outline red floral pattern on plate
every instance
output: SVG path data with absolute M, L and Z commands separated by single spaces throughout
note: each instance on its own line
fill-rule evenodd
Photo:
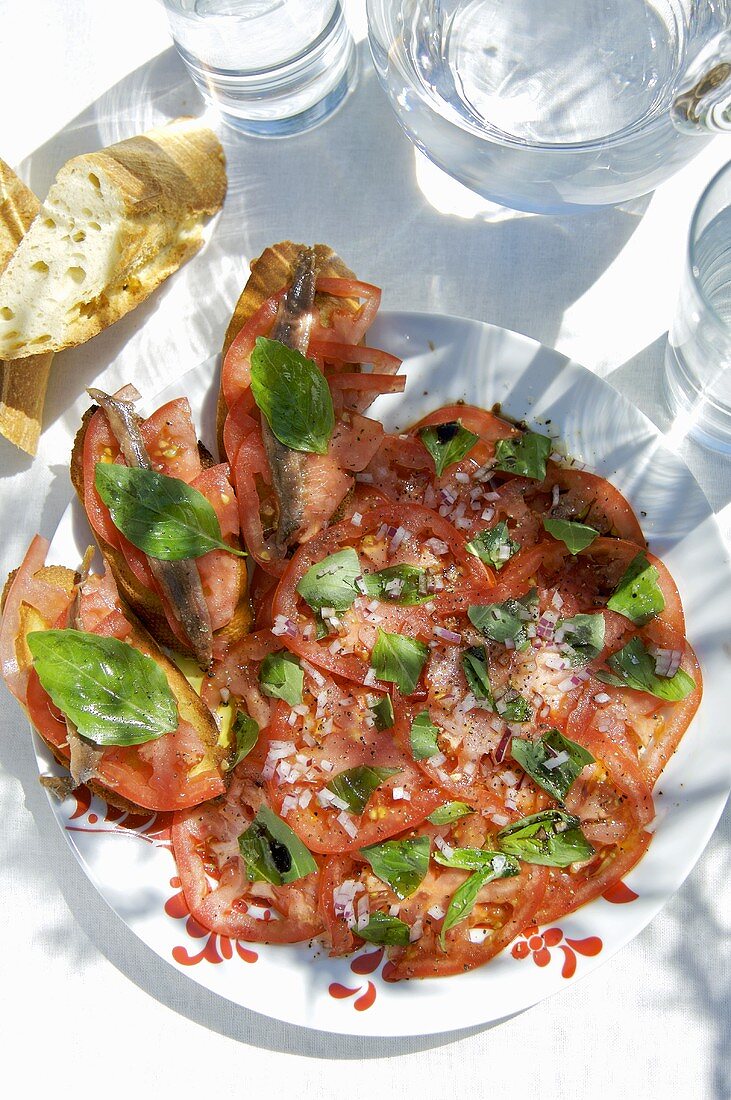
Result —
M 358 1011 L 364 1011 L 372 1007 L 376 1000 L 377 992 L 375 983 L 369 980 L 364 992 L 362 984 L 353 988 L 335 982 L 331 983 L 328 989 L 330 996 L 339 1000 L 347 999 L 360 992 L 360 994 L 353 1003 L 353 1007 Z M 350 963 L 350 969 L 354 974 L 366 976 L 375 972 L 383 960 L 384 956 L 384 948 L 373 951 L 369 951 L 352 959 Z
M 592 957 L 598 955 L 603 947 L 603 941 L 598 937 L 594 936 L 579 940 L 564 937 L 563 931 L 557 927 L 552 927 L 541 932 L 537 926 L 533 925 L 525 929 L 520 938 L 514 942 L 511 951 L 513 957 L 520 960 L 531 957 L 537 966 L 545 968 L 551 961 L 551 948 L 558 947 L 565 957 L 561 972 L 563 978 L 571 978 L 577 970 L 577 954 Z
M 205 961 L 212 964 L 220 964 L 233 958 L 235 953 L 243 962 L 254 963 L 259 959 L 258 953 L 239 940 L 233 940 L 227 936 L 211 932 L 199 924 L 190 913 L 184 894 L 180 889 L 181 881 L 177 875 L 170 880 L 170 885 L 178 891 L 166 903 L 164 908 L 167 915 L 176 920 L 185 919 L 185 930 L 190 938 L 195 941 L 205 940 L 203 947 L 192 955 L 185 946 L 177 945 L 172 950 L 173 959 L 181 965 L 191 966 Z

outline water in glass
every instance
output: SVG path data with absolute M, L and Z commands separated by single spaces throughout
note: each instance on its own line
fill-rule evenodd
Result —
M 339 0 L 164 0 L 175 44 L 201 94 L 220 111 L 225 121 L 246 132 L 264 135 L 281 135 L 306 129 L 330 114 L 346 95 L 354 77 L 355 61 L 353 45 Z

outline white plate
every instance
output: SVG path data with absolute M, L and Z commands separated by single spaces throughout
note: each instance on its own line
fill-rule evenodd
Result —
M 434 981 L 389 984 L 380 979 L 381 953 L 369 945 L 354 959 L 329 960 L 325 951 L 303 946 L 260 946 L 234 942 L 196 928 L 183 911 L 174 863 L 159 821 L 132 821 L 108 810 L 103 802 L 50 801 L 57 819 L 83 869 L 108 904 L 138 937 L 162 958 L 200 984 L 235 1003 L 286 1022 L 353 1035 L 421 1035 L 486 1023 L 526 1008 L 600 965 L 642 930 L 690 872 L 716 825 L 731 786 L 731 738 L 727 736 L 729 655 L 724 646 L 731 614 L 728 555 L 706 499 L 684 464 L 665 445 L 653 425 L 609 385 L 575 363 L 525 337 L 483 323 L 444 316 L 387 313 L 378 317 L 370 342 L 402 357 L 409 380 L 404 397 L 382 397 L 374 408 L 389 428 L 403 427 L 436 406 L 462 398 L 487 408 L 499 401 L 506 413 L 563 439 L 569 452 L 615 483 L 641 516 L 652 550 L 666 561 L 679 587 L 686 612 L 688 636 L 697 651 L 706 683 L 702 706 L 659 784 L 655 838 L 645 858 L 609 900 L 601 898 L 562 920 L 545 944 L 540 936 L 518 938 L 515 957 L 509 950 L 476 972 Z M 217 372 L 214 358 L 190 372 L 149 406 L 183 393 L 189 397 L 204 441 L 213 442 Z M 52 544 L 51 562 L 74 564 L 90 539 L 82 511 L 74 502 L 65 513 Z M 38 756 L 42 772 L 53 766 L 39 741 Z

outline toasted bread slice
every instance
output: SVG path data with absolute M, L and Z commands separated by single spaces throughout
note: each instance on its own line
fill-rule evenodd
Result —
M 126 606 L 123 613 L 133 628 L 126 640 L 138 650 L 153 659 L 163 671 L 177 704 L 180 718 L 193 726 L 206 749 L 206 758 L 218 767 L 226 758 L 229 750 L 219 743 L 219 730 L 209 709 L 174 662 L 165 655 L 150 634 Z M 44 621 L 37 609 L 22 603 L 20 613 L 20 627 L 15 643 L 15 650 L 21 670 L 29 669 L 33 660 L 25 638 L 31 631 L 49 628 L 52 624 Z M 73 570 L 60 566 L 44 566 L 34 574 L 34 579 L 61 590 L 71 596 L 78 577 Z M 148 816 L 151 811 L 132 802 L 95 779 L 86 784 L 91 791 L 119 809 Z M 68 757 L 38 731 L 42 739 L 59 763 L 68 767 Z M 0 598 L 0 613 L 4 608 L 7 594 L 17 571 L 9 575 Z
M 231 344 L 242 328 L 269 297 L 291 284 L 297 259 L 305 245 L 285 241 L 269 247 L 256 259 L 251 262 L 250 275 L 237 303 L 225 335 L 222 353 L 224 358 Z M 316 244 L 314 248 L 317 261 L 317 274 L 322 277 L 355 278 L 354 274 L 328 245 Z M 315 303 L 325 321 L 333 307 L 355 313 L 360 306 L 357 300 L 335 298 L 317 292 Z M 219 453 L 224 456 L 223 429 L 227 411 L 222 389 L 219 389 L 217 409 L 217 432 Z
M 41 209 L 0 279 L 0 359 L 19 359 L 83 343 L 135 307 L 203 245 L 202 219 L 221 208 L 227 186 L 223 150 L 214 133 L 191 120 L 179 120 L 169 125 L 126 140 L 102 150 L 73 158 L 60 170 Z
M 31 455 L 35 455 L 41 428 L 43 408 L 52 358 L 52 353 L 31 356 L 21 364 L 0 360 L 0 433 L 21 449 Z M 40 203 L 34 194 L 15 174 L 5 162 L 0 159 L 0 276 L 8 265 L 19 244 L 40 209 Z
M 123 554 L 100 536 L 95 535 L 100 550 L 114 578 L 122 598 L 144 624 L 158 643 L 188 655 L 194 654 L 192 648 L 184 646 L 171 630 L 160 600 L 156 593 L 142 586 L 131 570 Z M 249 631 L 253 617 L 248 591 L 248 573 L 245 559 L 236 558 L 239 574 L 239 597 L 234 615 L 227 625 L 214 633 L 214 638 L 233 643 Z M 71 481 L 82 505 L 84 505 L 84 470 L 83 455 L 85 434 L 89 421 L 97 408 L 95 404 L 86 411 L 75 439 L 71 457 L 70 470 Z M 200 442 L 199 451 L 204 468 L 214 465 L 214 459 Z

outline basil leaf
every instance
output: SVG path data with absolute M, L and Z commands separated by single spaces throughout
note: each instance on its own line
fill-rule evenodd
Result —
M 623 615 L 638 626 L 644 625 L 665 608 L 665 601 L 658 584 L 658 571 L 654 566 L 650 565 L 644 553 L 640 551 L 631 562 L 621 579 L 617 588 L 607 603 L 607 608 Z
M 280 650 L 265 657 L 260 667 L 259 674 L 259 683 L 264 694 L 272 698 L 282 699 L 292 706 L 301 704 L 303 700 L 302 696 L 304 681 L 304 675 L 297 657 L 285 650 Z
M 582 862 L 594 855 L 594 850 L 581 831 L 579 818 L 559 809 L 550 809 L 528 816 L 502 829 L 498 835 L 498 843 L 501 850 L 526 862 L 548 866 L 566 867 L 575 862 Z
M 465 870 L 476 871 L 495 870 L 495 862 L 497 859 L 497 868 L 501 871 L 500 878 L 520 874 L 520 867 L 517 860 L 500 852 L 486 849 L 470 847 L 452 849 L 449 857 L 439 850 L 435 850 L 433 857 L 436 862 L 443 866 Z
M 251 357 L 251 390 L 257 405 L 266 419 L 272 432 L 279 442 L 293 450 L 326 454 L 335 423 L 334 412 L 330 390 L 323 374 L 312 361 L 277 341 L 258 336 Z
M 556 729 L 550 729 L 536 741 L 512 737 L 511 754 L 516 761 L 541 788 L 559 801 L 563 800 L 583 768 L 594 761 L 592 754 L 578 744 L 565 737 Z M 556 765 L 557 760 L 563 761 Z
M 288 884 L 317 871 L 317 865 L 311 853 L 286 823 L 267 806 L 262 805 L 251 824 L 238 838 L 239 851 L 245 863 L 248 882 L 264 881 L 277 885 Z
M 398 898 L 402 900 L 414 893 L 428 872 L 430 849 L 430 841 L 428 836 L 420 836 L 412 839 L 388 841 L 360 849 L 361 853 L 370 864 L 375 875 L 390 887 Z
M 570 664 L 575 667 L 586 665 L 599 655 L 604 647 L 605 631 L 605 620 L 601 613 L 595 614 L 578 614 L 568 619 L 559 620 L 557 626 L 563 633 L 563 644 L 562 655 L 567 658 Z
M 533 710 L 528 701 L 514 689 L 509 689 L 506 693 L 495 701 L 495 709 L 500 716 L 508 722 L 526 722 L 532 720 Z
M 373 793 L 385 780 L 398 773 L 400 769 L 368 766 L 358 766 L 340 773 L 326 784 L 326 788 L 347 804 L 349 811 L 358 815 L 362 814 L 368 801 Z
M 354 930 L 356 935 L 369 942 L 381 945 L 389 945 L 408 946 L 410 939 L 410 929 L 408 925 L 398 918 L 380 911 L 375 911 L 370 916 L 368 924 L 363 928 Z
M 428 646 L 414 639 L 395 633 L 388 633 L 379 628 L 376 641 L 371 654 L 370 664 L 376 676 L 383 681 L 395 683 L 404 696 L 412 694 L 416 687 L 429 652 Z
M 183 481 L 152 470 L 99 462 L 95 468 L 95 487 L 110 513 L 113 523 L 125 537 L 148 556 L 161 560 L 174 561 L 199 557 L 213 549 L 222 549 L 238 556 L 246 556 L 223 540 L 217 515 L 204 495 Z
M 407 606 L 416 605 L 433 598 L 427 589 L 427 578 L 425 570 L 405 564 L 385 568 L 376 572 L 363 574 L 361 584 L 365 595 L 382 601 Z
M 639 637 L 636 636 L 619 651 L 610 656 L 607 662 L 615 676 L 600 671 L 596 673 L 598 679 L 616 686 L 627 687 L 646 692 L 660 699 L 672 702 L 686 698 L 695 689 L 695 680 L 681 668 L 670 678 L 658 676 L 655 670 L 655 662 Z
M 506 855 L 499 853 L 486 853 L 491 859 L 482 869 L 475 872 L 456 890 L 449 903 L 442 926 L 440 936 L 441 946 L 445 949 L 445 939 L 447 931 L 468 917 L 472 911 L 482 888 L 495 879 L 513 876 L 521 872 L 517 862 Z
M 307 570 L 296 586 L 296 590 L 313 610 L 320 612 L 326 607 L 341 612 L 350 608 L 359 593 L 355 581 L 361 574 L 361 568 L 358 556 L 355 550 L 349 547 L 327 557 Z
M 417 433 L 434 461 L 437 475 L 441 476 L 447 467 L 462 460 L 478 441 L 480 436 L 464 428 L 459 420 L 442 424 L 420 428 Z
M 235 738 L 236 750 L 235 756 L 230 766 L 233 768 L 251 752 L 258 740 L 260 728 L 256 721 L 243 711 L 238 711 L 232 729 Z
M 492 528 L 481 531 L 465 546 L 468 551 L 479 558 L 482 562 L 491 566 L 498 571 L 504 566 L 509 558 L 515 555 L 520 549 L 520 543 L 510 538 L 506 521 L 501 521 Z
M 429 712 L 425 710 L 413 718 L 410 733 L 410 743 L 414 760 L 428 759 L 440 752 L 437 741 L 438 728 L 431 722 Z
M 382 731 L 394 727 L 395 719 L 391 697 L 388 695 L 379 696 L 377 701 L 370 704 L 370 708 L 377 730 Z
M 494 704 L 489 677 L 487 661 L 487 652 L 485 646 L 471 646 L 461 653 L 461 664 L 469 689 L 478 701 L 486 701 L 490 709 L 494 709 Z
M 575 521 L 565 520 L 557 517 L 543 516 L 543 525 L 546 531 L 556 539 L 564 542 L 571 554 L 575 555 L 592 544 L 599 534 L 597 530 L 587 525 Z
M 332 631 L 331 628 L 325 620 L 320 612 L 316 611 L 314 615 L 315 623 L 315 637 L 317 641 L 329 636 Z
M 509 598 L 502 603 L 489 605 L 473 605 L 468 608 L 468 616 L 473 625 L 487 638 L 504 644 L 507 638 L 512 641 L 516 650 L 522 651 L 529 647 L 527 627 L 530 622 L 535 622 L 537 618 L 538 604 L 537 589 L 532 589 L 519 599 Z
M 495 469 L 542 481 L 546 475 L 546 462 L 553 448 L 553 444 L 550 438 L 527 430 L 519 438 L 498 440 L 495 453 Z
M 435 809 L 427 818 L 429 822 L 437 826 L 449 824 L 463 817 L 475 812 L 470 806 L 463 802 L 459 801 L 451 801 Z
M 177 729 L 178 717 L 177 704 L 162 668 L 150 657 L 118 639 L 71 629 L 57 629 L 30 632 L 26 639 L 40 683 L 57 707 L 73 724 L 81 736 L 101 746 L 128 746 L 149 742 Z

